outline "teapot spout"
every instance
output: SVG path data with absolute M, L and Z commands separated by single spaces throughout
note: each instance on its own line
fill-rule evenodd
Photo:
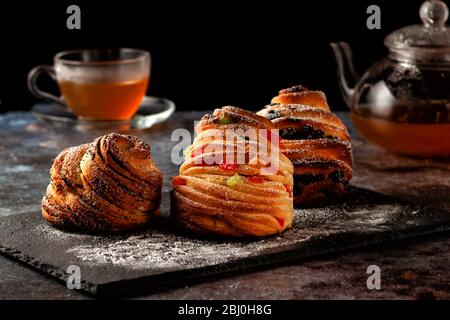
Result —
M 330 43 L 331 46 L 334 52 L 337 63 L 337 71 L 338 79 L 342 95 L 345 101 L 349 108 L 353 107 L 352 106 L 352 98 L 354 93 L 354 89 L 359 79 L 354 67 L 352 57 L 352 51 L 348 43 L 344 42 L 340 42 L 336 43 Z

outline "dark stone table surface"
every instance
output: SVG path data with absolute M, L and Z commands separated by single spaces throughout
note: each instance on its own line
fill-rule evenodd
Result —
M 446 233 L 376 246 L 323 257 L 308 261 L 300 261 L 269 268 L 231 275 L 138 298 L 147 299 L 373 299 L 450 299 L 450 234 Z M 106 132 L 101 130 L 83 132 L 63 127 L 53 127 L 39 122 L 28 112 L 0 113 L 0 216 L 24 213 L 38 210 L 41 197 L 49 180 L 48 173 L 52 160 L 63 148 L 87 142 Z M 357 186 L 437 208 L 450 209 L 450 162 L 412 159 L 395 156 L 363 141 L 353 130 L 346 113 L 339 114 L 350 128 L 353 139 L 354 155 L 354 176 L 352 183 Z M 0 299 L 90 299 L 86 295 L 66 289 L 61 283 L 0 255 Z M 163 152 L 168 146 L 156 143 L 167 138 L 174 129 L 181 128 L 193 129 L 193 119 L 197 119 L 204 113 L 194 112 L 177 113 L 167 122 L 145 131 L 128 131 L 128 133 L 142 136 L 152 144 L 152 152 Z M 366 283 L 368 275 L 366 271 L 369 265 L 378 265 L 381 270 L 381 290 L 368 290 Z M 170 188 L 167 178 L 163 188 Z

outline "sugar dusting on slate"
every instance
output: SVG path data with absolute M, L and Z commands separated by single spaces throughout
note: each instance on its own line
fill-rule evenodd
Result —
M 194 267 L 200 267 L 208 265 L 224 263 L 229 261 L 258 255 L 269 249 L 278 247 L 281 243 L 286 244 L 286 240 L 282 241 L 281 237 L 275 237 L 268 239 L 260 239 L 252 241 L 224 241 L 204 240 L 186 237 L 154 230 L 149 230 L 137 235 L 108 237 L 108 240 L 100 238 L 87 244 L 75 245 L 68 248 L 65 253 L 71 254 L 85 263 L 97 265 L 112 265 L 136 269 L 158 269 L 165 270 Z M 64 241 L 75 243 L 84 243 L 83 238 L 92 236 L 68 233 L 52 227 L 46 223 L 37 227 L 52 241 Z
M 241 244 L 225 242 L 208 242 L 192 239 L 174 239 L 170 242 L 157 242 L 158 235 L 144 236 L 131 237 L 122 241 L 113 242 L 104 246 L 80 246 L 70 249 L 69 252 L 74 253 L 77 257 L 83 261 L 98 264 L 111 264 L 118 265 L 135 269 L 144 269 L 148 268 L 165 270 L 191 266 L 200 267 L 213 264 L 219 264 L 232 260 L 252 256 L 265 249 L 276 247 L 277 245 L 275 241 L 267 242 L 263 240 L 245 244 Z
M 282 245 L 287 246 L 308 240 L 314 236 L 342 232 L 348 226 L 350 218 L 352 227 L 356 230 L 360 228 L 366 231 L 380 232 L 386 229 L 388 221 L 402 209 L 400 205 L 381 204 L 371 210 L 361 207 L 344 210 L 321 208 L 295 210 L 295 228 L 278 236 L 250 241 L 220 241 L 208 240 L 186 237 L 167 232 L 152 229 L 135 235 L 100 237 L 95 237 L 79 234 L 68 233 L 54 228 L 46 224 L 38 226 L 49 239 L 56 242 L 61 241 L 75 244 L 66 249 L 66 253 L 74 256 L 86 264 L 95 265 L 111 265 L 137 270 L 150 269 L 155 270 L 168 271 L 182 268 L 186 269 L 219 264 L 231 261 L 260 255 Z M 91 241 L 84 241 L 89 237 Z

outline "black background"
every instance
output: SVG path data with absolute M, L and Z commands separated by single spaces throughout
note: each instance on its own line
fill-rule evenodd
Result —
M 26 2 L 18 1 L 0 4 L 0 101 L 0 112 L 11 110 L 29 110 L 37 100 L 29 94 L 26 84 L 27 73 L 34 66 L 40 64 L 51 64 L 53 55 L 59 51 L 77 48 L 137 47 L 149 50 L 152 55 L 152 73 L 148 94 L 167 97 L 175 101 L 179 110 L 208 109 L 223 105 L 234 105 L 256 110 L 265 105 L 278 89 L 301 83 L 312 89 L 321 89 L 327 93 L 330 104 L 334 110 L 342 110 L 346 108 L 339 92 L 335 69 L 335 60 L 328 42 L 347 40 L 354 50 L 357 69 L 362 72 L 372 63 L 386 55 L 387 51 L 383 44 L 383 39 L 388 33 L 405 25 L 420 23 L 418 12 L 422 1 L 411 0 L 379 1 L 375 0 L 345 1 L 242 1 L 130 1 L 73 1 L 46 1 Z M 67 30 L 66 25 L 66 7 L 71 4 L 78 4 L 81 8 L 81 30 Z M 367 8 L 371 3 L 381 6 L 381 30 L 368 30 L 366 26 Z

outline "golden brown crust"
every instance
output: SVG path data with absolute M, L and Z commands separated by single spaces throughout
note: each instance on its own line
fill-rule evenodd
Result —
M 280 90 L 279 95 L 273 98 L 271 102 L 273 104 L 294 104 L 307 105 L 313 107 L 320 108 L 326 110 L 330 110 L 327 102 L 326 95 L 321 91 L 311 91 L 304 87 L 300 85 L 286 89 Z
M 343 193 L 346 185 L 352 176 L 352 157 L 350 137 L 345 126 L 339 118 L 329 111 L 326 99 L 322 92 L 310 91 L 301 86 L 297 86 L 280 91 L 280 95 L 271 102 L 277 102 L 267 106 L 257 113 L 271 120 L 280 131 L 281 142 L 280 146 L 282 151 L 292 162 L 294 166 L 294 204 L 299 205 L 311 205 Z
M 275 128 L 271 121 L 252 112 L 233 106 L 226 106 L 219 109 L 214 110 L 213 114 L 208 114 L 204 115 L 195 128 L 197 134 L 212 129 L 217 129 L 221 130 L 242 128 L 243 129 L 253 128 L 260 129 L 273 129 Z M 225 119 L 225 121 L 221 120 Z
M 97 138 L 94 142 L 63 150 L 55 160 L 50 171 L 51 181 L 42 202 L 42 214 L 45 219 L 58 227 L 89 232 L 109 232 L 135 229 L 147 223 L 154 211 L 158 209 L 161 197 L 162 175 L 151 159 L 149 145 L 139 138 L 131 136 L 121 135 L 113 133 Z
M 179 176 L 174 177 L 174 189 L 172 195 L 172 213 L 174 218 L 187 229 L 197 233 L 220 236 L 264 236 L 276 234 L 292 226 L 293 222 L 293 208 L 291 192 L 293 167 L 291 162 L 273 146 L 264 139 L 259 139 L 249 135 L 247 139 L 229 139 L 225 132 L 230 129 L 260 129 L 267 130 L 273 128 L 273 124 L 265 118 L 235 107 L 224 107 L 202 118 L 196 128 L 197 136 L 192 146 L 187 149 L 185 161 L 180 168 Z M 277 168 L 268 174 L 262 174 L 262 170 L 270 168 L 270 164 L 255 156 L 251 149 L 255 146 L 268 149 L 278 161 Z M 243 156 L 244 162 L 238 162 L 238 153 Z

